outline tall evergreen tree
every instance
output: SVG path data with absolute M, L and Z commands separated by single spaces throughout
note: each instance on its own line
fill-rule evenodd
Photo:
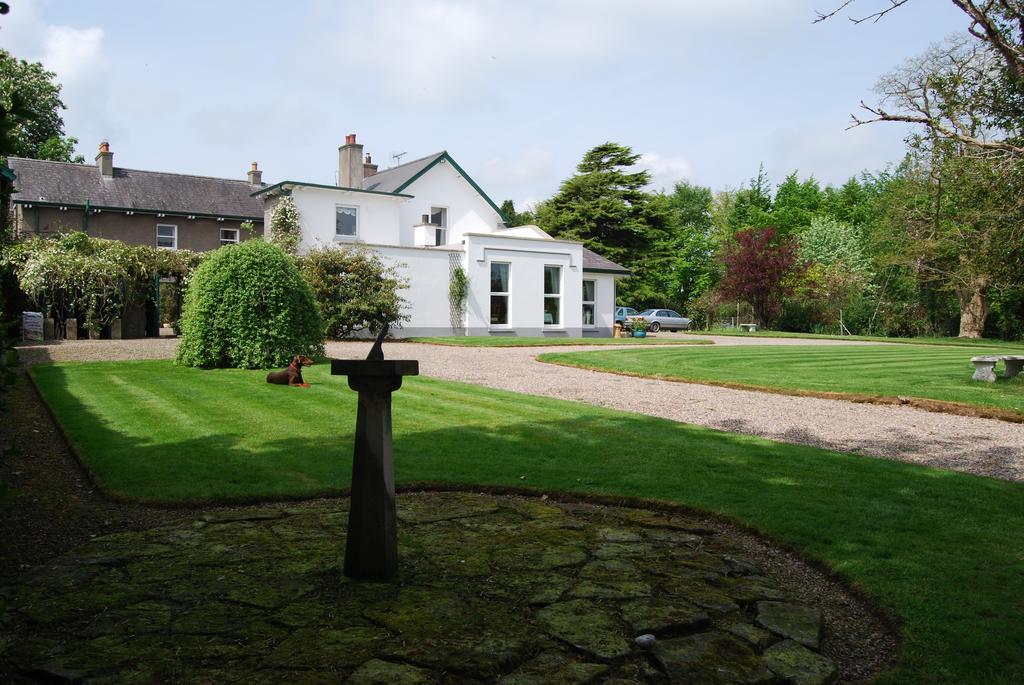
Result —
M 650 174 L 645 170 L 634 170 L 640 156 L 627 146 L 612 142 L 607 142 L 589 150 L 578 165 L 576 174 L 562 183 L 557 194 L 537 207 L 536 213 L 539 226 L 555 237 L 580 241 L 588 248 L 631 269 L 635 275 L 619 288 L 620 299 L 642 306 L 663 296 L 657 285 L 659 274 L 669 257 L 666 235 L 671 219 L 671 210 L 668 202 L 644 190 L 650 184 Z

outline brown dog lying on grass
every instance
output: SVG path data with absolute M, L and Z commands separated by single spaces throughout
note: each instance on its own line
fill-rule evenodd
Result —
M 298 387 L 309 387 L 309 384 L 304 382 L 301 371 L 303 366 L 309 366 L 314 362 L 309 358 L 302 355 L 295 355 L 292 361 L 288 367 L 281 371 L 276 371 L 268 373 L 267 378 L 267 383 L 287 385 Z

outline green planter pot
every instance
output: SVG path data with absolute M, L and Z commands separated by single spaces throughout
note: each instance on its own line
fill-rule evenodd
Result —
M 633 333 L 633 337 L 638 338 L 645 338 L 647 334 L 647 331 L 634 331 Z

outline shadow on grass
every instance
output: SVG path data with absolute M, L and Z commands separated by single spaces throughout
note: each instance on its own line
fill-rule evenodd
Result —
M 965 474 L 779 443 L 587 406 L 418 378 L 395 396 L 395 457 L 397 482 L 510 487 L 639 498 L 676 503 L 735 519 L 827 564 L 896 613 L 903 622 L 904 653 L 894 677 L 922 681 L 997 682 L 1024 669 L 1024 656 L 1017 647 L 1024 639 L 1020 598 L 1024 596 L 1024 526 L 1024 485 Z M 66 432 L 103 489 L 119 497 L 168 504 L 224 503 L 340 494 L 349 485 L 355 395 L 347 390 L 337 395 L 337 417 L 328 431 L 312 436 L 283 435 L 246 447 L 244 432 L 158 442 L 128 435 L 92 412 L 69 390 L 65 370 L 55 365 L 36 370 L 45 378 L 44 396 L 58 414 Z M 485 409 L 500 412 L 501 420 L 479 421 Z M 302 402 L 323 401 L 304 394 Z

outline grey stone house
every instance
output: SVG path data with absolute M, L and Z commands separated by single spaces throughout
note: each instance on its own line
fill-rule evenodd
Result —
M 263 201 L 250 194 L 264 186 L 255 162 L 244 180 L 238 180 L 130 169 L 114 166 L 109 144 L 104 141 L 99 147 L 94 166 L 11 157 L 7 163 L 16 176 L 11 202 L 15 235 L 20 238 L 81 230 L 95 237 L 120 240 L 131 245 L 148 245 L 160 248 L 206 251 L 263 234 Z M 255 229 L 249 233 L 240 227 L 246 220 L 253 223 Z

